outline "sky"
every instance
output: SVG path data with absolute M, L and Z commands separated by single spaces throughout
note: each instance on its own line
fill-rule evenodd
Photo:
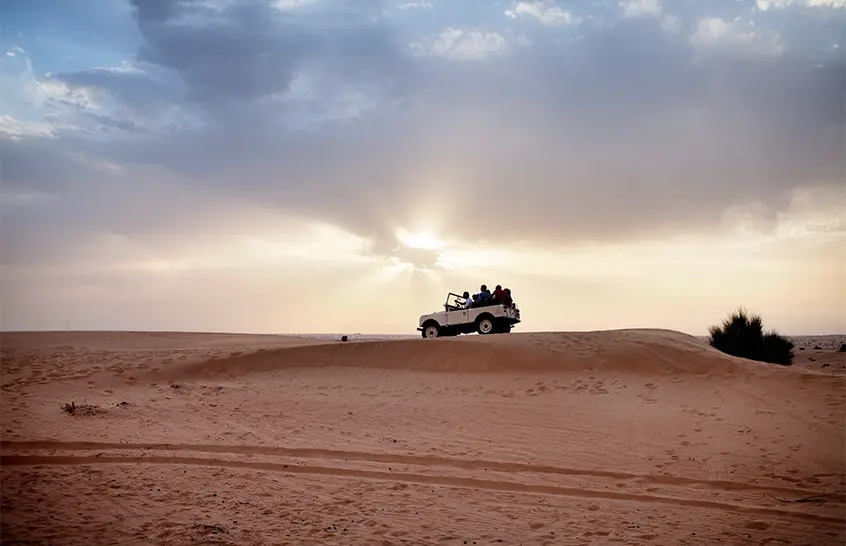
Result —
M 415 334 L 419 315 L 440 310 L 449 292 L 478 291 L 480 284 L 508 286 L 524 317 L 518 331 L 669 328 L 701 336 L 740 305 L 762 316 L 765 326 L 789 335 L 846 333 L 846 69 L 843 52 L 846 0 L 631 0 L 514 2 L 494 0 L 5 0 L 0 11 L 0 257 L 3 330 L 104 329 L 254 332 Z

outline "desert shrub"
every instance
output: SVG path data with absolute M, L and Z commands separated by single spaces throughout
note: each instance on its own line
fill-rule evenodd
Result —
M 741 307 L 726 318 L 720 325 L 716 325 L 709 328 L 711 346 L 727 354 L 753 360 L 784 365 L 792 365 L 794 344 L 786 338 L 773 331 L 765 333 L 761 317 L 757 315 L 750 315 Z
M 95 415 L 105 413 L 105 410 L 95 405 L 91 405 L 86 403 L 78 405 L 74 402 L 62 404 L 61 409 L 68 414 L 77 416 L 82 415 L 82 416 Z

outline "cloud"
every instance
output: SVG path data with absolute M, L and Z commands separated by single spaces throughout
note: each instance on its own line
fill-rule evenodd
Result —
M 405 2 L 397 5 L 397 9 L 404 10 L 414 8 L 433 8 L 432 4 L 427 0 L 423 0 L 419 1 L 415 1 Z
M 661 15 L 663 8 L 661 0 L 625 0 L 621 2 L 625 16 L 630 17 L 637 17 L 646 15 L 655 16 Z
M 680 18 L 675 15 L 671 14 L 665 12 L 664 7 L 660 0 L 624 0 L 620 3 L 624 16 L 629 18 L 652 17 L 656 18 L 660 21 L 661 27 L 665 32 L 678 33 L 683 29 L 683 24 Z
M 393 67 L 396 48 L 386 28 L 370 21 L 371 12 L 363 2 L 359 11 L 344 9 L 319 9 L 323 3 L 317 3 L 316 9 L 290 9 L 280 10 L 278 4 L 262 2 L 233 2 L 220 6 L 215 12 L 221 23 L 202 26 L 179 24 L 180 18 L 203 12 L 204 6 L 197 2 L 164 3 L 134 1 L 139 28 L 146 41 L 139 51 L 139 60 L 172 72 L 188 87 L 188 100 L 215 104 L 215 109 L 221 102 L 246 101 L 286 91 L 301 66 L 315 66 L 349 80 L 371 77 Z
M 4 187 L 15 196 L 15 207 L 4 214 L 4 264 L 70 264 L 92 255 L 103 237 L 125 237 L 133 251 L 113 249 L 115 263 L 143 253 L 145 263 L 206 263 L 175 260 L 199 241 L 249 240 L 294 220 L 330 225 L 359 242 L 343 256 L 361 255 L 374 260 L 393 257 L 426 267 L 436 256 L 398 247 L 396 228 L 433 232 L 456 245 L 554 249 L 652 239 L 711 230 L 722 225 L 726 211 L 752 207 L 762 219 L 779 217 L 798 188 L 838 188 L 844 178 L 844 74 L 842 60 L 796 56 L 778 27 L 749 23 L 749 12 L 706 16 L 653 2 L 614 4 L 612 25 L 608 14 L 568 13 L 555 3 L 513 3 L 506 18 L 499 7 L 473 17 L 426 8 L 424 20 L 398 23 L 383 14 L 380 2 L 135 2 L 134 18 L 143 40 L 134 59 L 37 76 L 23 53 L 2 59 L 22 63 L 3 71 L 3 98 L 14 97 L 14 106 L 0 121 Z M 667 18 L 679 21 L 668 33 Z
M 505 15 L 511 18 L 526 17 L 533 17 L 539 21 L 542 25 L 551 27 L 576 23 L 578 19 L 568 12 L 551 2 L 534 1 L 536 2 L 514 2 L 512 8 L 505 11 Z
M 846 0 L 756 0 L 755 4 L 758 9 L 764 11 L 771 9 L 783 9 L 791 7 L 805 7 L 812 8 L 821 7 L 837 9 L 846 9 Z
M 18 139 L 22 137 L 46 137 L 52 135 L 54 128 L 50 123 L 44 122 L 33 122 L 27 123 L 21 122 L 10 116 L 0 115 L 0 134 L 12 139 Z
M 503 52 L 507 46 L 505 38 L 496 32 L 485 32 L 478 30 L 466 30 L 455 28 L 447 28 L 435 37 L 425 42 L 412 44 L 412 49 L 424 55 L 433 55 L 460 61 L 478 61 Z
M 753 23 L 736 18 L 730 22 L 716 17 L 701 18 L 697 24 L 691 39 L 692 44 L 701 48 L 722 50 L 729 47 L 736 53 L 750 53 L 755 54 L 778 55 L 782 53 L 783 49 L 778 35 L 774 33 L 764 35 L 755 31 Z

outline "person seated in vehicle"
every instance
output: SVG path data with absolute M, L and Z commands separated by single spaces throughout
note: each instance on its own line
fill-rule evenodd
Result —
M 484 304 L 488 302 L 491 297 L 491 293 L 488 289 L 486 285 L 482 284 L 480 288 L 480 292 L 478 295 L 478 300 L 480 304 Z
M 496 304 L 504 303 L 505 299 L 505 293 L 501 285 L 496 285 L 495 289 L 492 294 L 493 299 L 496 300 Z
M 471 308 L 473 304 L 473 299 L 470 295 L 466 290 L 463 294 L 463 297 L 465 300 L 464 308 Z
M 513 299 L 511 295 L 511 291 L 510 288 L 505 288 L 503 291 L 503 303 L 506 307 L 510 307 L 513 303 Z

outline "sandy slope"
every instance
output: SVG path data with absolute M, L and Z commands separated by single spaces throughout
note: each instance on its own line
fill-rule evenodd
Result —
M 581 544 L 843 544 L 846 538 L 845 397 L 844 352 L 803 350 L 792 368 L 748 362 L 718 353 L 696 338 L 668 331 L 627 331 L 470 336 L 455 339 L 371 341 L 344 343 L 298 337 L 207 334 L 114 333 L 28 333 L 2 335 L 2 543 L 111 544 Z M 59 407 L 70 401 L 87 405 L 71 416 Z

